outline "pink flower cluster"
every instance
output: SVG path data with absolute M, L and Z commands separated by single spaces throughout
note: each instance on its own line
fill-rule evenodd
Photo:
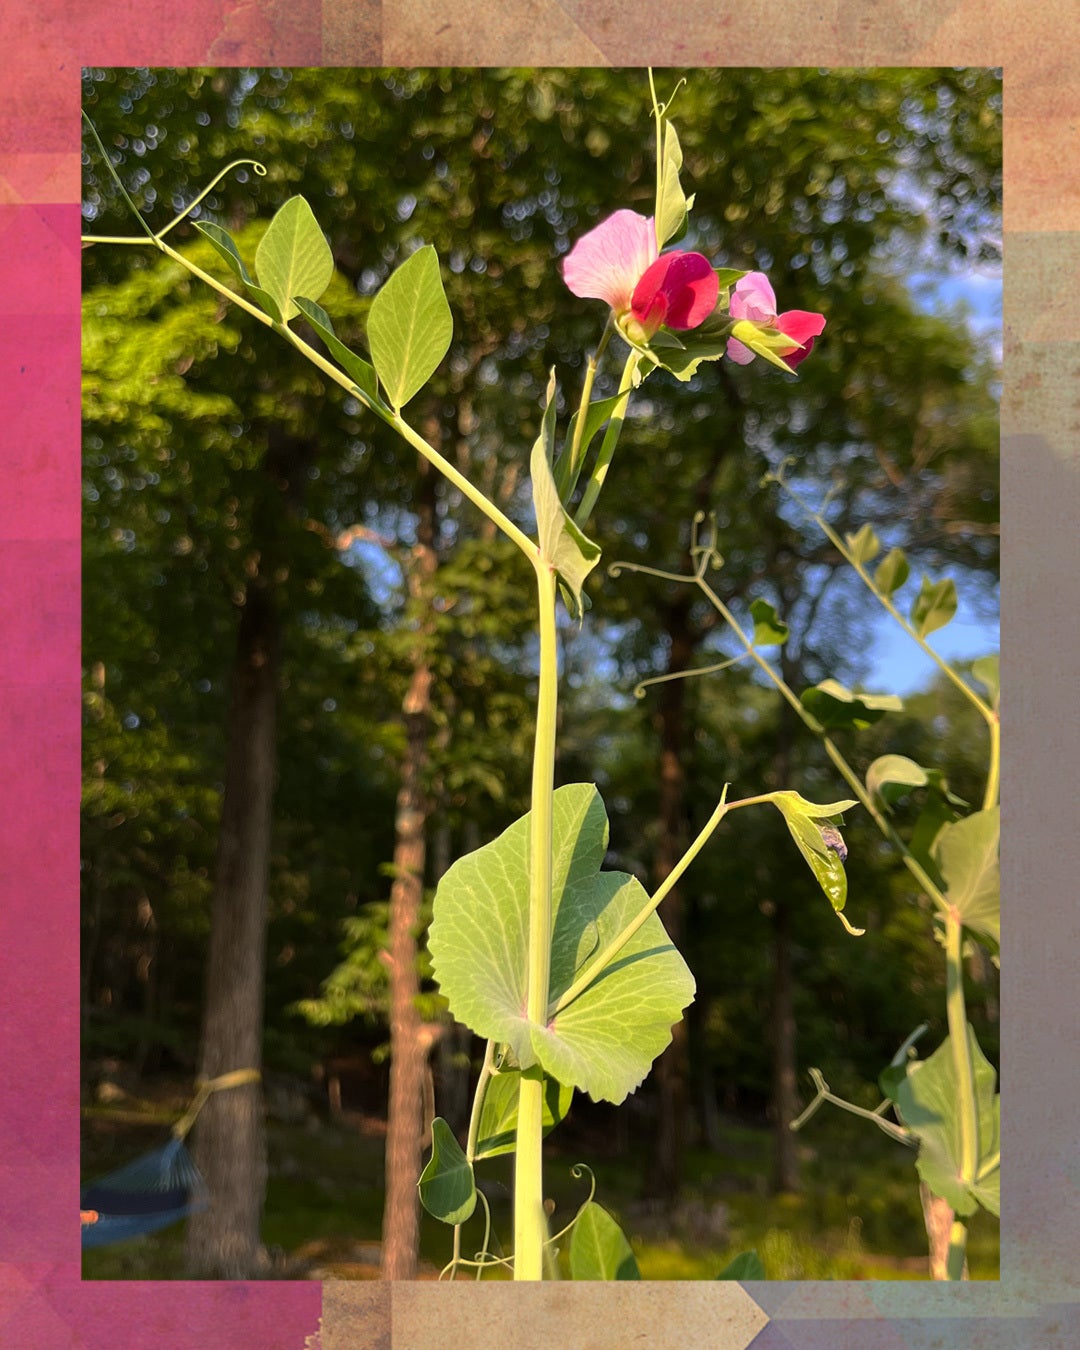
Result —
M 570 290 L 579 297 L 601 299 L 610 306 L 626 336 L 635 342 L 648 342 L 662 326 L 675 331 L 694 330 L 715 312 L 719 296 L 718 277 L 707 259 L 699 253 L 674 250 L 661 255 L 657 246 L 653 220 L 625 208 L 614 213 L 577 241 L 563 263 L 563 277 Z M 777 314 L 775 294 L 765 274 L 751 271 L 737 282 L 730 296 L 729 317 L 734 322 L 725 352 L 735 363 L 748 364 L 758 353 L 793 368 L 809 354 L 826 321 L 821 314 L 797 310 Z
M 653 220 L 623 208 L 612 215 L 579 240 L 563 262 L 563 277 L 570 290 L 579 297 L 605 300 L 635 339 L 647 341 L 663 325 L 679 331 L 695 328 L 715 309 L 719 290 L 716 274 L 703 254 L 675 251 L 659 256 Z

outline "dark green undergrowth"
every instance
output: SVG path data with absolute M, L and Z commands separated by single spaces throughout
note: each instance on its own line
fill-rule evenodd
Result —
M 770 1131 L 725 1118 L 716 1149 L 694 1148 L 685 1155 L 685 1184 L 676 1199 L 642 1200 L 642 1178 L 649 1174 L 646 1150 L 631 1148 L 621 1156 L 554 1135 L 548 1144 L 545 1183 L 552 1202 L 551 1232 L 562 1230 L 589 1193 L 589 1178 L 570 1173 L 576 1162 L 590 1166 L 596 1181 L 595 1199 L 615 1215 L 630 1238 L 643 1279 L 712 1279 L 739 1252 L 756 1249 L 771 1280 L 927 1279 L 925 1244 L 913 1153 L 864 1123 L 838 1113 L 819 1116 L 799 1140 L 802 1187 L 800 1194 L 769 1194 Z M 378 1278 L 384 1140 L 377 1129 L 312 1118 L 300 1125 L 268 1121 L 269 1173 L 262 1237 L 269 1253 L 268 1278 Z M 123 1102 L 123 1109 L 98 1107 L 84 1113 L 82 1176 L 94 1178 L 160 1145 L 177 1113 L 172 1097 Z M 84 1279 L 183 1279 L 183 1224 L 161 1232 L 83 1254 Z M 477 1173 L 491 1208 L 493 1232 L 488 1249 L 499 1255 L 511 1232 L 511 1160 L 507 1155 L 480 1166 Z M 969 1265 L 972 1280 L 998 1278 L 998 1222 L 980 1211 L 969 1225 Z M 451 1255 L 451 1230 L 424 1214 L 421 1225 L 421 1278 L 435 1278 Z M 463 1231 L 462 1256 L 471 1257 L 483 1241 L 482 1206 Z M 564 1258 L 570 1234 L 558 1242 Z

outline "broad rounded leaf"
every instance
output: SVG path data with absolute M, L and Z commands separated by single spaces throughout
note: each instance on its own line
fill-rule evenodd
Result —
M 582 1206 L 572 1228 L 569 1256 L 571 1275 L 574 1280 L 637 1280 L 641 1278 L 635 1257 L 628 1241 L 614 1218 L 600 1205 L 590 1201 Z
M 920 637 L 925 637 L 947 625 L 955 615 L 957 607 L 957 594 L 955 584 L 951 578 L 945 578 L 934 584 L 924 575 L 919 595 L 914 602 L 911 614 L 911 623 Z
M 432 1121 L 432 1154 L 419 1179 L 419 1195 L 424 1206 L 434 1217 L 454 1226 L 464 1222 L 472 1215 L 476 1202 L 476 1194 L 472 1167 L 445 1119 L 437 1117 Z
M 948 901 L 955 907 L 964 926 L 1000 942 L 1000 879 L 998 853 L 1000 826 L 1000 809 L 994 806 L 944 826 L 935 839 L 933 854 L 946 884 Z
M 961 1146 L 957 1082 L 949 1038 L 927 1060 L 910 1062 L 906 1076 L 896 1089 L 896 1101 L 905 1127 L 920 1140 L 916 1170 L 932 1191 L 947 1201 L 961 1217 L 972 1214 L 979 1204 L 995 1214 L 999 1213 L 1000 1097 L 995 1093 L 996 1073 L 980 1050 L 973 1028 L 968 1023 L 967 1032 L 972 1062 L 978 1121 L 978 1144 L 977 1179 L 970 1185 L 961 1180 Z
M 645 1077 L 653 1061 L 671 1041 L 671 1029 L 694 996 L 694 979 L 654 913 L 584 992 L 543 1025 L 530 1023 L 526 1015 L 529 890 L 528 864 L 530 815 L 525 815 L 491 843 L 457 861 L 444 875 L 436 893 L 429 945 L 435 977 L 455 1017 L 482 1037 L 508 1043 L 521 1069 L 540 1063 L 545 1073 L 598 1099 L 621 1102 Z M 608 826 L 602 800 L 593 784 L 572 784 L 556 790 L 553 800 L 553 922 L 549 1008 L 553 1008 L 595 950 L 608 947 L 646 906 L 648 898 L 640 883 L 625 873 L 599 871 L 607 848 Z
M 286 322 L 298 313 L 294 300 L 297 295 L 317 301 L 331 282 L 334 268 L 331 251 L 307 201 L 303 197 L 295 196 L 284 203 L 275 215 L 260 242 L 256 252 L 255 266 L 258 283 L 274 300 Z
M 423 387 L 440 364 L 450 345 L 454 323 L 443 289 L 436 250 L 428 244 L 418 250 L 396 269 L 375 297 L 369 314 L 367 336 L 373 363 L 392 406 L 398 411 Z
M 880 719 L 886 712 L 903 711 L 902 699 L 894 695 L 877 695 L 852 692 L 835 680 L 828 679 L 802 692 L 800 699 L 804 706 L 826 730 L 837 728 L 851 728 L 864 729 Z

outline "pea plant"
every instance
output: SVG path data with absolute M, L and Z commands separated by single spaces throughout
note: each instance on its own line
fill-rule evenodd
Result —
M 868 567 L 882 552 L 881 540 L 870 524 L 842 539 L 829 523 L 825 508 L 812 510 L 786 481 L 783 469 L 766 476 L 797 502 L 892 619 L 921 648 L 985 721 L 987 732 L 986 784 L 981 808 L 973 810 L 950 790 L 945 772 L 939 765 L 927 768 L 900 754 L 879 755 L 861 778 L 836 744 L 835 732 L 863 730 L 904 707 L 897 695 L 853 692 L 832 678 L 796 694 L 765 651 L 786 643 L 790 631 L 774 607 L 761 598 L 750 603 L 753 632 L 745 631 L 709 576 L 722 567 L 715 524 L 700 512 L 693 524 L 691 574 L 680 576 L 632 562 L 612 563 L 610 574 L 641 572 L 694 586 L 716 610 L 741 649 L 735 657 L 713 665 L 642 680 L 636 693 L 664 680 L 714 675 L 741 660 L 751 660 L 821 743 L 838 773 L 894 850 L 933 909 L 933 935 L 944 953 L 948 1036 L 927 1060 L 917 1058 L 913 1047 L 928 1028 L 924 1023 L 907 1037 L 878 1079 L 884 1100 L 872 1111 L 836 1096 L 817 1067 L 809 1070 L 816 1094 L 791 1127 L 799 1131 L 826 1101 L 868 1120 L 894 1139 L 916 1150 L 932 1273 L 938 1279 L 963 1278 L 968 1234 L 963 1220 L 981 1207 L 996 1216 L 1000 1214 L 1000 1101 L 995 1075 L 966 1016 L 963 961 L 977 940 L 997 963 L 1000 932 L 999 832 L 1000 733 L 998 657 L 985 657 L 972 663 L 972 676 L 984 688 L 984 697 L 939 656 L 926 639 L 952 621 L 959 604 L 954 580 L 924 577 L 906 618 L 897 607 L 898 594 L 910 578 L 910 563 L 901 548 L 890 548 L 871 575 Z M 901 799 L 919 794 L 919 816 L 906 840 L 891 818 Z M 842 837 L 824 827 L 826 841 L 846 859 Z
M 656 152 L 655 209 L 651 218 L 619 207 L 575 243 L 561 267 L 571 293 L 603 303 L 607 312 L 567 425 L 557 426 L 558 373 L 551 371 L 536 441 L 528 451 L 534 525 L 528 529 L 513 520 L 410 425 L 402 411 L 432 377 L 449 348 L 454 326 L 433 247 L 421 246 L 395 270 L 371 302 L 364 357 L 343 342 L 320 303 L 334 272 L 334 259 L 308 202 L 297 195 L 271 219 L 249 268 L 232 237 L 214 222 L 193 222 L 227 269 L 228 283 L 200 268 L 166 240 L 197 202 L 155 233 L 126 198 L 143 235 L 121 238 L 91 237 L 90 242 L 150 245 L 274 332 L 427 460 L 514 545 L 534 574 L 539 661 L 530 810 L 495 839 L 453 864 L 438 885 L 428 940 L 434 976 L 453 1016 L 487 1043 L 463 1149 L 444 1120 L 435 1118 L 431 1158 L 418 1181 L 422 1204 L 454 1230 L 453 1257 L 444 1274 L 502 1263 L 521 1281 L 558 1274 L 557 1245 L 544 1206 L 542 1139 L 566 1114 L 575 1091 L 618 1105 L 642 1083 L 695 994 L 695 980 L 656 912 L 726 816 L 759 805 L 777 809 L 841 922 L 847 894 L 841 816 L 869 794 L 815 804 L 789 788 L 729 801 L 727 785 L 705 826 L 653 895 L 632 875 L 603 869 L 609 827 L 603 800 L 592 782 L 555 786 L 558 604 L 578 624 L 585 623 L 584 584 L 601 557 L 588 531 L 613 465 L 630 400 L 645 381 L 662 373 L 686 383 L 705 362 L 763 360 L 792 375 L 826 325 L 824 315 L 797 310 L 780 311 L 766 275 L 714 266 L 703 254 L 679 249 L 694 202 L 681 183 L 682 153 L 668 101 L 660 101 L 650 73 Z M 568 1268 L 574 1278 L 624 1278 L 638 1273 L 628 1242 L 591 1192 L 569 1226 Z M 493 1253 L 489 1222 L 481 1251 L 463 1256 L 461 1227 L 486 1200 L 476 1184 L 477 1165 L 507 1151 L 514 1154 L 512 1256 Z M 596 373 L 625 348 L 615 394 L 594 399 Z M 319 347 L 291 325 L 303 319 Z

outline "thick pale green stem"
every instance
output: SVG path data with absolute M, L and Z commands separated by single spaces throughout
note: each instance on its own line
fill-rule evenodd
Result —
M 556 579 L 554 571 L 542 558 L 534 564 L 537 578 L 539 627 L 539 680 L 530 813 L 529 864 L 530 887 L 526 1013 L 527 1020 L 542 1026 L 547 1023 L 552 927 L 552 808 L 558 681 L 556 616 Z M 542 1192 L 542 1121 L 544 1082 L 542 1072 L 536 1066 L 522 1074 L 519 1099 L 514 1182 L 514 1280 L 542 1280 L 543 1254 L 547 1231 Z
M 962 924 L 953 910 L 945 919 L 946 989 L 947 1021 L 958 1091 L 960 1138 L 960 1170 L 962 1181 L 974 1184 L 978 1165 L 978 1125 L 972 1061 L 967 1026 L 965 999 L 963 987 Z
M 960 1172 L 962 1180 L 971 1185 L 976 1179 L 979 1156 L 978 1120 L 972 1060 L 967 1025 L 965 999 L 963 987 L 962 924 L 955 912 L 950 912 L 945 918 L 946 997 L 949 1038 L 957 1087 L 957 1106 L 959 1110 L 960 1142 Z M 948 1279 L 961 1279 L 965 1262 L 967 1229 L 961 1221 L 953 1220 L 947 1262 Z

